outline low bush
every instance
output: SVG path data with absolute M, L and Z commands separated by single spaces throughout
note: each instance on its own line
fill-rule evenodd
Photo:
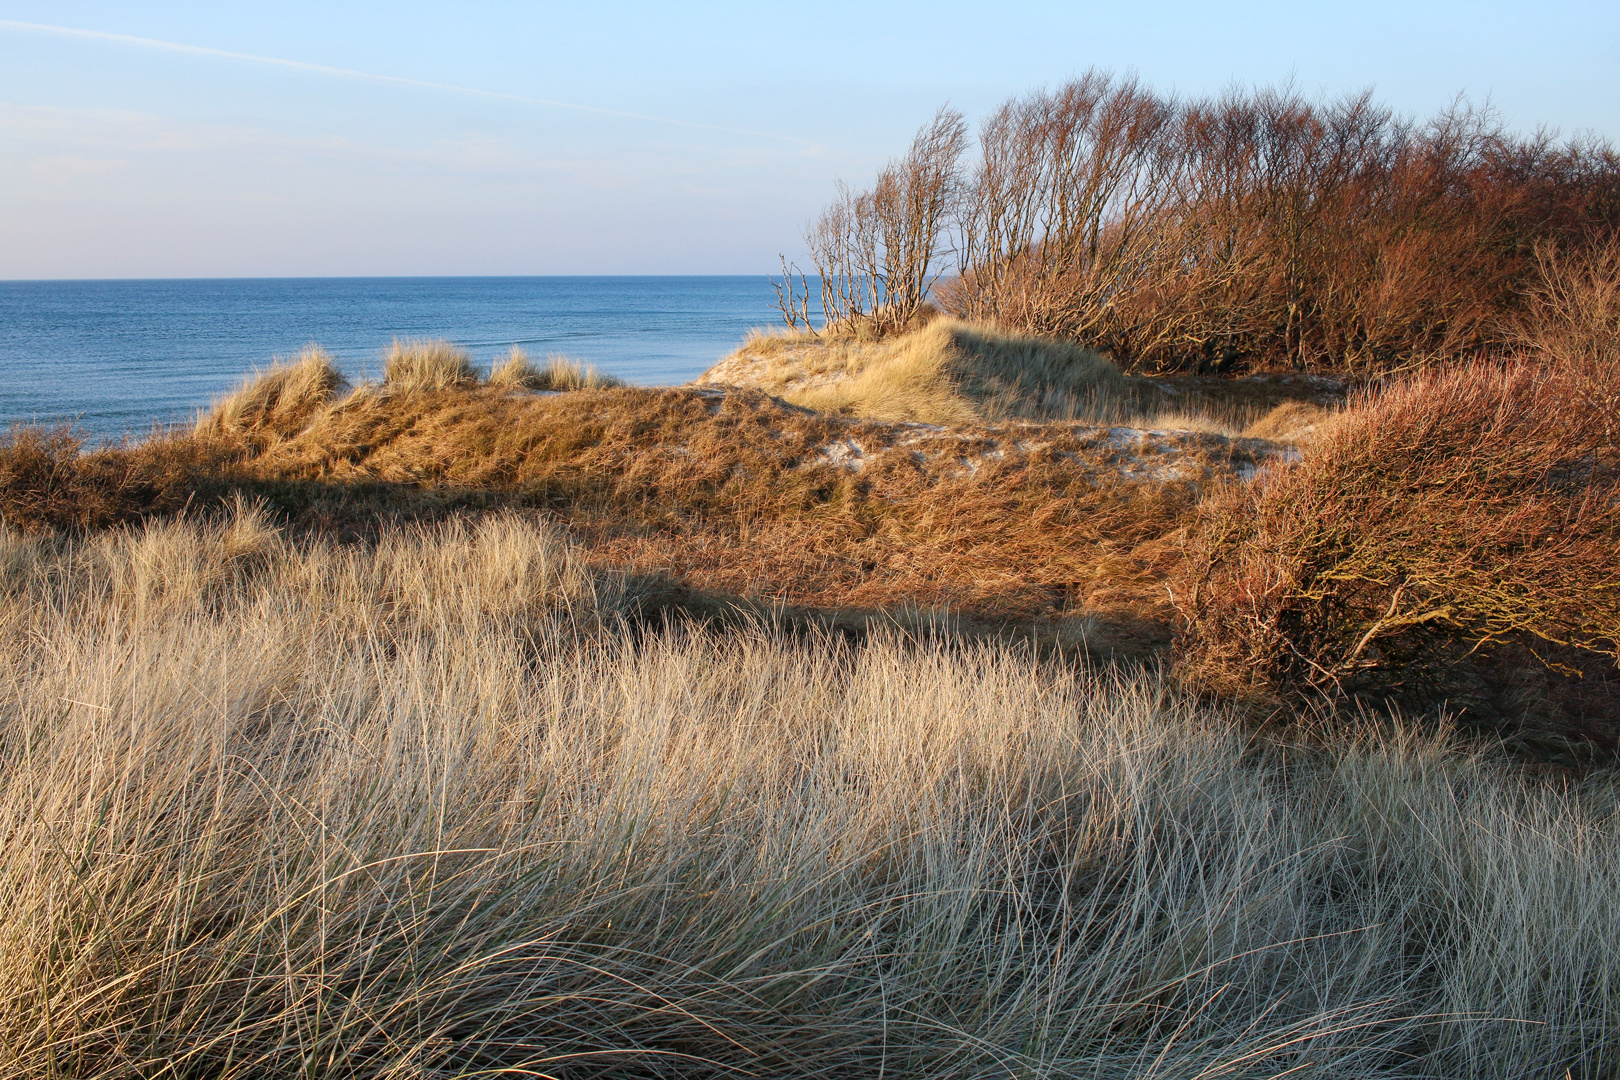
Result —
M 1572 253 L 1545 246 L 1537 252 L 1538 274 L 1528 290 L 1526 308 L 1510 326 L 1508 334 L 1528 351 L 1563 357 L 1590 364 L 1620 365 L 1620 233 L 1600 245 Z M 1620 415 L 1620 402 L 1616 402 L 1609 415 Z
M 85 452 L 83 435 L 66 426 L 49 429 L 17 425 L 0 435 L 0 524 L 25 531 L 101 528 L 154 513 L 178 510 L 192 500 L 198 482 L 225 460 L 229 452 L 214 442 L 160 434 L 136 447 L 106 447 Z
M 1517 654 L 1591 685 L 1609 685 L 1620 636 L 1620 449 L 1613 409 L 1620 368 L 1575 360 L 1478 364 L 1422 374 L 1391 386 L 1322 426 L 1298 467 L 1268 470 L 1250 484 L 1230 484 L 1202 502 L 1174 588 L 1180 614 L 1179 653 L 1181 669 L 1205 687 L 1229 694 L 1363 696 L 1427 705 L 1443 699 L 1487 715 L 1493 707 L 1477 675 Z M 1620 695 L 1586 706 L 1613 719 Z

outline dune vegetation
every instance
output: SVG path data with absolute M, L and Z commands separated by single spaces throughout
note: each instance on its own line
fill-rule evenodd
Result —
M 206 436 L 235 436 L 250 439 L 258 444 L 302 430 L 348 383 L 324 349 L 311 345 L 291 360 L 275 364 L 267 371 L 255 373 L 198 420 L 196 433 Z
M 352 385 L 317 346 L 254 375 L 186 428 L 92 448 L 69 428 L 0 433 L 0 1028 L 0 1072 L 15 1077 L 1160 1077 L 1607 1077 L 1620 1073 L 1620 585 L 1620 166 L 1607 146 L 1512 141 L 1473 113 L 1402 125 L 1361 99 L 1323 107 L 1270 93 L 1183 104 L 1096 74 L 1006 106 L 980 131 L 977 167 L 961 119 L 943 112 L 868 191 L 848 190 L 812 228 L 827 323 L 811 327 L 806 279 L 782 282 L 786 332 L 758 332 L 687 387 L 637 388 L 564 356 L 537 363 L 516 346 L 486 373 L 452 342 L 394 341 L 380 380 Z M 943 242 L 966 262 L 938 281 Z
M 1242 435 L 1008 418 L 932 425 L 815 410 L 736 386 L 534 392 L 519 378 L 461 379 L 458 362 L 348 389 L 316 351 L 264 373 L 185 431 L 86 452 L 70 434 L 17 429 L 0 441 L 0 627 L 7 705 L 0 717 L 0 948 L 13 990 L 0 999 L 0 1067 L 15 1077 L 122 1076 L 1443 1076 L 1608 1075 L 1620 1061 L 1620 781 L 1614 768 L 1619 534 L 1613 352 L 1563 325 L 1564 353 L 1437 370 L 1355 391 L 1339 406 L 1284 401 Z M 1292 385 L 1260 381 L 1227 401 L 1233 409 Z M 940 379 L 945 400 L 985 402 L 955 380 Z M 1303 434 L 1255 436 L 1304 414 Z M 951 323 L 922 341 L 971 341 Z
M 396 339 L 385 357 L 383 386 L 397 393 L 406 394 L 473 386 L 479 382 L 479 374 L 466 351 L 442 340 L 410 340 L 402 342 Z
M 810 383 L 810 374 L 787 364 L 771 365 L 784 399 L 821 412 L 948 425 L 1011 419 L 1072 419 L 1084 412 L 1100 413 L 1122 397 L 1125 379 L 1106 357 L 1057 341 L 998 332 L 940 318 L 919 330 L 872 345 L 825 349 L 813 385 L 790 386 L 789 379 Z M 758 338 L 752 343 L 757 351 L 792 357 L 796 349 L 772 349 Z
M 584 389 L 600 389 L 624 385 L 621 380 L 601 372 L 593 365 L 581 363 L 565 356 L 557 355 L 551 357 L 544 368 L 535 365 L 521 348 L 513 346 L 507 355 L 492 368 L 487 380 L 489 386 L 508 390 L 557 391 Z
M 585 555 L 540 516 L 512 512 L 388 530 L 361 544 L 291 535 L 250 504 L 74 538 L 0 531 L 0 633 L 8 699 L 0 748 L 0 937 L 9 990 L 0 1000 L 0 1065 L 9 1076 L 665 1076 L 674 1075 L 1501 1076 L 1608 1073 L 1620 1039 L 1620 816 L 1612 779 L 1552 786 L 1487 752 L 1458 750 L 1443 731 L 1369 718 L 1330 730 L 1258 733 L 1227 710 L 1197 704 L 1158 676 L 1039 660 L 1029 649 L 880 633 L 860 643 L 761 624 L 727 631 L 633 626 L 634 583 L 590 570 Z
M 1550 713 L 1562 717 L 1555 727 L 1589 729 L 1598 746 L 1614 751 L 1620 684 L 1614 662 L 1620 637 L 1620 451 L 1612 405 L 1620 399 L 1620 364 L 1588 365 L 1576 360 L 1534 365 L 1466 364 L 1397 383 L 1322 426 L 1299 467 L 1269 471 L 1248 485 L 1228 485 L 1201 501 L 1174 587 L 1183 623 L 1183 673 L 1228 695 L 1302 693 L 1312 697 L 1370 696 L 1424 710 L 1440 704 L 1531 724 Z
M 1299 433 L 1344 400 L 1350 383 L 1329 376 L 1271 373 L 1233 380 L 1192 375 L 1148 378 L 1125 375 L 1108 357 L 1070 342 L 935 317 L 909 329 L 878 337 L 834 326 L 819 331 L 755 332 L 734 352 L 699 377 L 698 385 L 755 387 L 793 404 L 832 415 L 955 426 L 1013 421 L 1076 421 L 1095 425 L 1195 432 L 1282 440 Z

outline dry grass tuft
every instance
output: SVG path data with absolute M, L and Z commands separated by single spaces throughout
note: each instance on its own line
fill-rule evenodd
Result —
M 504 361 L 492 371 L 488 381 L 490 386 L 510 390 L 547 391 L 594 390 L 617 388 L 625 385 L 621 380 L 601 372 L 594 366 L 560 355 L 550 357 L 545 368 L 537 368 L 521 349 L 514 346 Z
M 309 345 L 292 361 L 275 363 L 269 370 L 251 375 L 237 390 L 216 402 L 211 410 L 199 419 L 195 427 L 196 434 L 205 437 L 249 435 L 260 442 L 295 435 L 348 384 L 329 355 L 318 346 Z
M 510 391 L 543 389 L 545 376 L 532 362 L 525 351 L 517 346 L 513 346 L 505 357 L 493 366 L 487 380 L 489 387 Z
M 559 355 L 549 358 L 547 368 L 541 373 L 544 385 L 540 388 L 556 391 L 612 389 L 624 386 L 624 381 L 600 371 L 593 365 Z
M 1471 684 L 1471 657 L 1487 668 L 1508 663 L 1514 648 L 1558 671 L 1587 675 L 1574 699 L 1544 703 L 1555 728 L 1599 724 L 1613 741 L 1620 688 L 1614 669 L 1620 626 L 1620 431 L 1613 418 L 1620 368 L 1574 362 L 1524 361 L 1504 366 L 1479 364 L 1424 374 L 1388 388 L 1327 424 L 1296 468 L 1268 471 L 1250 486 L 1233 485 L 1204 501 L 1177 587 L 1182 615 L 1181 652 L 1186 673 L 1220 692 L 1361 694 L 1427 704 L 1446 696 L 1487 716 L 1501 713 L 1484 686 Z
M 848 335 L 840 333 L 835 327 L 822 331 L 786 329 L 780 327 L 766 328 L 757 327 L 748 331 L 738 352 L 762 356 L 771 356 L 786 353 L 805 346 L 850 339 Z
M 388 388 L 403 393 L 441 390 L 474 386 L 478 383 L 478 373 L 466 351 L 443 340 L 408 340 L 403 343 L 396 338 L 386 358 L 384 383 Z
M 362 547 L 285 536 L 249 505 L 216 520 L 190 519 L 78 538 L 0 534 L 0 968 L 0 1073 L 23 1080 L 78 1076 L 384 1078 L 491 1075 L 695 1077 L 1148 1076 L 1605 1076 L 1620 1068 L 1620 802 L 1613 777 L 1547 785 L 1401 727 L 1336 732 L 1312 745 L 1267 743 L 1146 675 L 1112 675 L 1035 662 L 1026 650 L 877 638 L 862 647 L 753 631 L 619 633 L 607 625 L 621 603 L 550 525 L 513 515 L 387 532 Z

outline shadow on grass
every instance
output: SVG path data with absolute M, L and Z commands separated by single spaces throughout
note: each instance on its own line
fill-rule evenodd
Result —
M 607 498 L 598 480 L 576 471 L 509 488 L 463 488 L 367 480 L 261 479 L 235 468 L 241 453 L 221 444 L 176 435 L 84 452 L 82 439 L 69 429 L 14 428 L 0 438 L 0 522 L 23 531 L 88 531 L 181 514 L 210 514 L 240 497 L 261 504 L 290 532 L 358 544 L 372 543 L 389 529 L 499 510 L 530 511 L 570 526 L 593 569 L 625 581 L 636 627 L 771 625 L 788 634 L 829 634 L 858 645 L 877 634 L 930 644 L 1013 644 L 1050 659 L 1081 664 L 1159 665 L 1172 655 L 1171 613 L 1152 602 L 1160 566 L 1139 558 L 1133 588 L 1116 604 L 1091 604 L 1086 583 L 1055 577 L 1030 564 L 1004 567 L 1001 582 L 974 579 L 988 562 L 985 555 L 939 571 L 957 577 L 930 595 L 914 569 L 851 556 L 855 546 L 841 534 L 839 560 L 822 558 L 826 582 L 813 581 L 818 561 L 784 549 L 823 530 L 848 528 L 843 519 L 809 520 L 770 540 L 767 552 L 732 521 L 717 524 L 666 500 Z M 1516 639 L 1487 652 L 1452 651 L 1427 693 L 1401 701 L 1399 710 L 1452 715 L 1464 731 L 1503 741 L 1523 758 L 1585 768 L 1620 758 L 1620 671 L 1610 657 L 1548 655 L 1547 647 Z M 1296 711 L 1264 696 L 1228 702 L 1263 720 Z M 1390 703 L 1365 695 L 1328 708 L 1394 708 Z M 630 535 L 641 557 L 627 559 L 611 542 Z M 886 538 L 884 552 L 906 554 L 904 534 Z

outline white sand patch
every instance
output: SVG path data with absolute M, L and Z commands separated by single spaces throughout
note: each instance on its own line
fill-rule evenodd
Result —
M 1292 464 L 1302 456 L 1296 448 L 1254 439 L 1240 439 L 1206 433 L 1076 424 L 1017 423 L 982 429 L 958 430 L 923 424 L 884 424 L 850 421 L 851 427 L 859 423 L 863 437 L 845 436 L 822 446 L 804 460 L 800 468 L 827 467 L 858 473 L 887 451 L 902 450 L 919 464 L 946 465 L 946 474 L 973 475 L 988 464 L 1055 457 L 1089 466 L 1099 477 L 1111 474 L 1132 483 L 1173 483 L 1223 475 L 1249 481 L 1267 466 Z

